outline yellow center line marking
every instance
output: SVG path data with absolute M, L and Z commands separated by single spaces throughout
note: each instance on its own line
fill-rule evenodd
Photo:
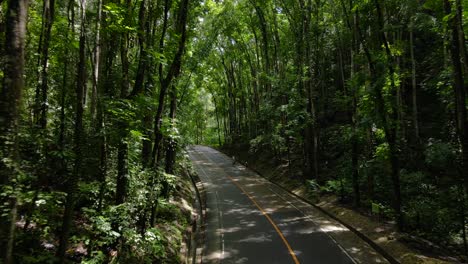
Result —
M 267 219 L 271 224 L 279 235 L 282 240 L 287 248 L 295 264 L 300 264 L 300 263 L 296 255 L 292 249 L 292 248 L 279 228 L 271 218 L 256 201 L 253 197 L 246 192 L 233 178 L 228 175 L 226 176 L 246 195 L 262 213 Z

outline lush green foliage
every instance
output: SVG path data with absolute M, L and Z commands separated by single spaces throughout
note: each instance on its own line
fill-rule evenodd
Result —
M 192 128 L 176 118 L 176 111 L 181 113 L 181 119 L 190 112 L 197 93 L 189 72 L 194 70 L 193 39 L 202 7 L 198 1 L 99 0 L 39 1 L 20 1 L 23 5 L 16 7 L 17 1 L 0 1 L 0 56 L 2 77 L 0 126 L 4 126 L 0 131 L 0 205 L 2 226 L 0 232 L 0 259 L 9 263 L 38 263 L 66 263 L 70 262 L 97 263 L 173 263 L 178 261 L 186 227 L 190 225 L 190 214 L 175 205 L 174 200 L 191 198 L 192 193 L 180 190 L 187 187 L 187 180 L 181 176 L 186 173 L 188 162 L 179 152 L 189 143 L 179 132 Z M 24 58 L 5 50 L 12 45 L 7 36 L 13 31 L 13 41 L 23 38 L 22 33 L 11 28 L 16 24 L 8 16 L 11 9 L 15 21 L 26 21 L 24 48 Z M 12 65 L 2 63 L 11 59 L 11 55 L 16 56 Z M 27 11 L 27 17 L 20 17 L 18 10 Z M 10 103 L 4 95 L 17 96 Z M 23 63 L 25 68 L 16 68 L 11 74 L 11 69 Z M 11 86 L 11 80 L 18 81 L 21 85 Z
M 377 206 L 403 230 L 408 230 L 443 244 L 452 244 L 466 251 L 466 198 L 468 182 L 468 119 L 467 115 L 468 51 L 466 45 L 467 2 L 463 0 L 207 0 L 203 1 L 99 0 L 38 1 L 0 0 L 0 54 L 2 86 L 0 92 L 0 221 L 0 254 L 7 264 L 15 257 L 21 263 L 38 263 L 75 261 L 136 263 L 174 261 L 181 234 L 177 230 L 175 239 L 167 239 L 166 234 L 177 229 L 174 220 L 187 224 L 178 210 L 170 202 L 183 171 L 181 150 L 188 144 L 230 145 L 246 147 L 256 155 L 269 155 L 275 164 L 288 168 L 288 177 L 307 184 L 314 195 L 331 191 L 362 210 Z
M 467 76 L 465 27 L 466 2 L 435 0 L 428 1 L 394 0 L 272 1 L 207 1 L 209 15 L 205 16 L 202 26 L 200 41 L 210 42 L 216 36 L 211 52 L 207 54 L 196 72 L 196 79 L 201 79 L 198 85 L 210 94 L 210 105 L 217 111 L 206 110 L 204 143 L 220 144 L 213 139 L 219 136 L 221 144 L 246 147 L 256 155 L 265 155 L 290 168 L 287 176 L 303 182 L 307 181 L 312 191 L 337 193 L 342 199 L 370 211 L 372 204 L 380 204 L 389 219 L 396 219 L 399 227 L 427 237 L 439 243 L 456 244 L 461 250 L 465 245 L 467 167 L 466 106 Z M 462 84 L 457 83 L 457 72 L 461 69 Z M 200 96 L 197 101 L 205 105 L 206 97 Z M 457 50 L 453 49 L 458 41 L 464 45 Z

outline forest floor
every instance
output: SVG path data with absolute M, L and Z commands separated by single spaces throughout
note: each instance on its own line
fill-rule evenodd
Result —
M 369 239 L 398 262 L 405 264 L 459 263 L 465 263 L 462 258 L 454 257 L 452 253 L 430 242 L 406 233 L 397 232 L 395 225 L 389 221 L 383 220 L 369 214 L 364 210 L 356 211 L 351 205 L 341 202 L 337 196 L 330 194 L 312 195 L 307 185 L 303 184 L 300 177 L 295 176 L 294 170 L 288 170 L 287 165 L 276 162 L 270 153 L 257 152 L 254 156 L 247 147 L 235 146 L 221 148 L 223 152 L 252 169 L 262 176 L 309 202 L 320 208 L 340 221 L 350 226 Z

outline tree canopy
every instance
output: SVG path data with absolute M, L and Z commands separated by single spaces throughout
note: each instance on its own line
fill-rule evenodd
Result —
M 0 0 L 0 77 L 2 81 L 0 93 L 0 245 L 3 263 L 33 263 L 78 261 L 107 262 L 117 250 L 120 263 L 161 261 L 168 257 L 169 242 L 162 239 L 160 225 L 169 225 L 162 212 L 172 210 L 167 201 L 179 191 L 175 186 L 189 166 L 183 150 L 190 144 L 203 144 L 248 150 L 255 155 L 267 155 L 277 164 L 288 168 L 288 179 L 309 185 L 320 192 L 334 193 L 360 210 L 369 210 L 377 203 L 400 229 L 467 253 L 466 226 L 468 179 L 468 132 L 467 99 L 468 88 L 467 1 L 463 0 L 190 0 L 40 0 Z M 86 248 L 87 253 L 74 257 L 79 245 Z

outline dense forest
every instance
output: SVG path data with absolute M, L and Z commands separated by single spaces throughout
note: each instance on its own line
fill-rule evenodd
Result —
M 255 155 L 269 155 L 276 164 L 286 167 L 290 172 L 285 177 L 308 185 L 312 191 L 334 193 L 359 210 L 369 210 L 372 204 L 378 204 L 399 229 L 467 254 L 468 128 L 467 103 L 468 84 L 467 1 L 462 0 L 167 0 L 0 0 L 0 189 L 0 252 L 3 263 L 42 263 L 78 261 L 85 263 L 135 263 L 174 262 L 169 253 L 172 245 L 161 230 L 175 224 L 166 215 L 181 213 L 167 202 L 181 190 L 176 186 L 190 166 L 184 149 L 193 143 L 246 149 Z

